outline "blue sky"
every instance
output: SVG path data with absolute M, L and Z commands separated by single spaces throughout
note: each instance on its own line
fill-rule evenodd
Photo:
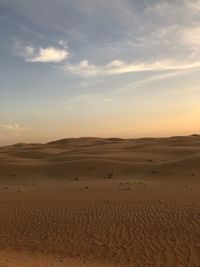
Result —
M 145 0 L 92 0 L 78 0 L 74 1 L 66 0 L 0 0 L 0 145 L 18 142 L 40 142 L 67 137 L 90 136 L 116 136 L 125 137 L 162 136 L 188 134 L 200 131 L 199 121 L 200 115 L 200 85 L 200 0 L 182 0 L 167 1 Z

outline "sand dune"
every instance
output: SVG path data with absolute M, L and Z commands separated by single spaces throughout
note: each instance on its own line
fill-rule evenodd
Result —
M 19 144 L 0 148 L 0 266 L 14 267 L 41 266 L 175 266 L 200 266 L 200 136 L 195 135 L 187 137 L 126 139 L 114 138 L 91 138 L 65 139 L 45 144 Z

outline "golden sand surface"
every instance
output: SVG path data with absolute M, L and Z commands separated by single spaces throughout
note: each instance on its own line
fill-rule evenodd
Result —
M 0 267 L 50 267 L 71 266 L 84 267 L 88 266 L 101 267 L 136 267 L 154 266 L 163 267 L 171 266 L 200 267 L 200 135 L 186 137 L 127 139 L 111 138 L 107 139 L 99 138 L 88 138 L 66 139 L 46 144 L 19 144 L 0 148 Z

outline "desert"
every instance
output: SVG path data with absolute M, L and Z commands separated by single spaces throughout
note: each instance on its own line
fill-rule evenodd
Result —
M 34 0 L 0 0 L 0 267 L 200 267 L 200 90 L 200 0 Z
M 200 135 L 182 137 L 126 139 L 114 138 L 70 138 L 43 144 L 28 144 L 22 143 L 0 148 L 0 267 L 89 266 L 125 266 L 137 267 L 152 266 L 200 266 Z

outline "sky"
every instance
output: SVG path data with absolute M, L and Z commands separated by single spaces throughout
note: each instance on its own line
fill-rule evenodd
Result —
M 87 136 L 132 138 L 139 137 L 186 135 L 200 132 L 200 0 L 170 0 L 166 1 L 152 0 L 47 0 L 0 0 L 0 145 L 4 145 L 22 142 L 45 142 L 63 138 Z

